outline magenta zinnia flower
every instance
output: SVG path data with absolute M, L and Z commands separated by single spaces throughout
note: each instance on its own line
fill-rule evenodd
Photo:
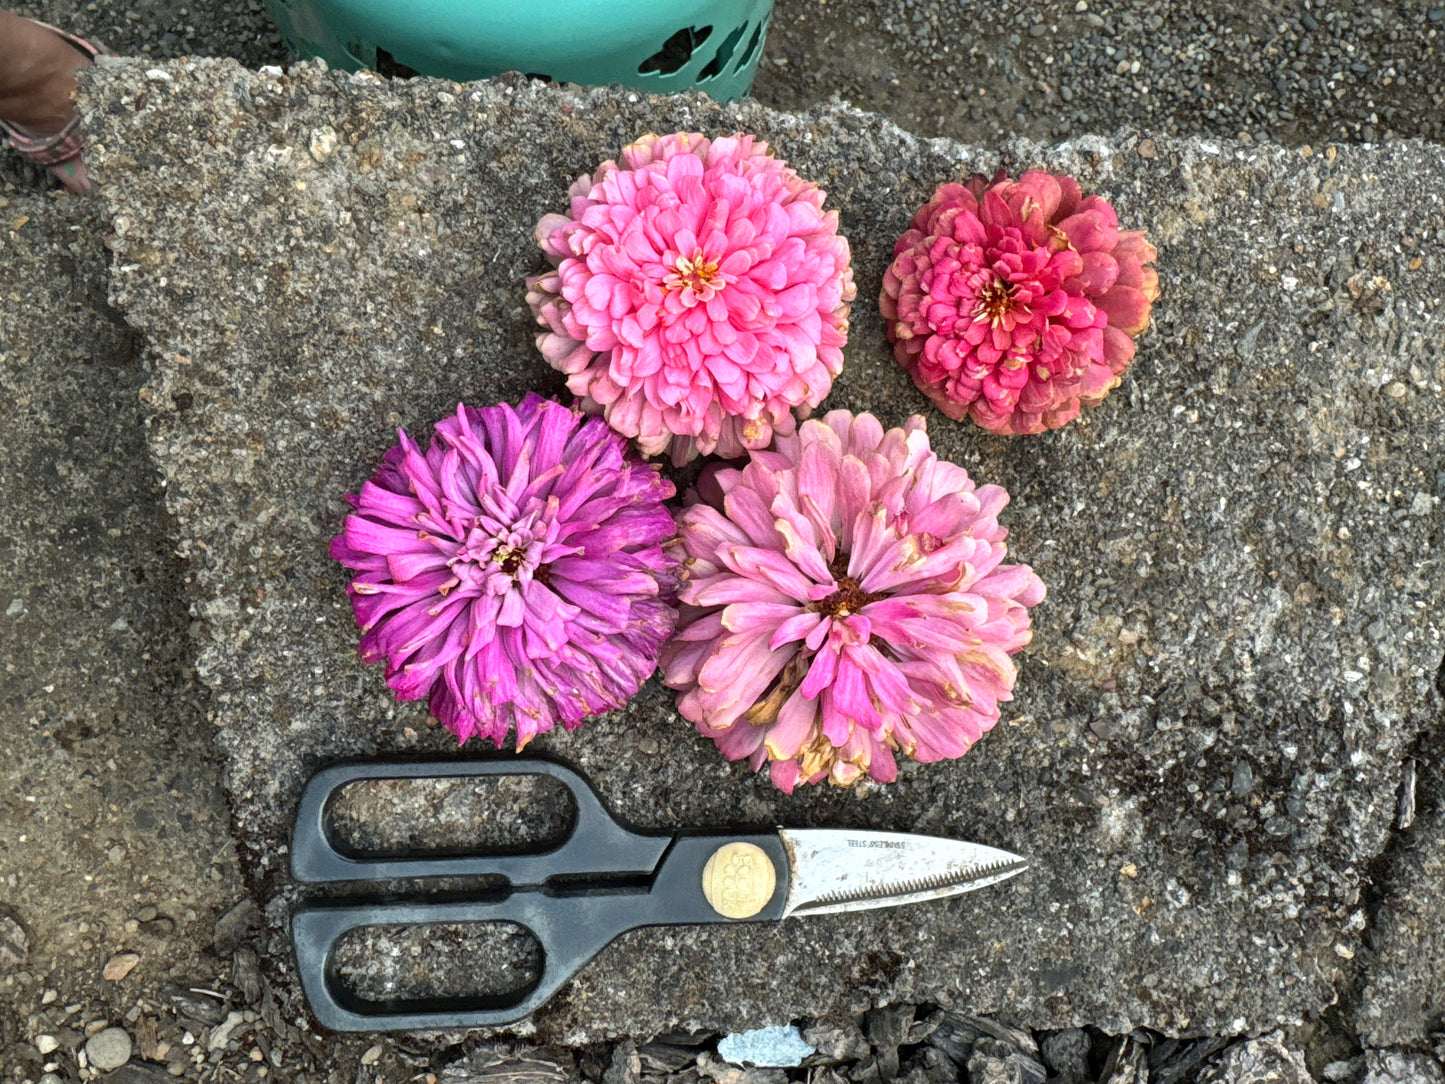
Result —
M 385 660 L 387 682 L 401 701 L 429 696 L 430 713 L 464 742 L 475 734 L 501 745 L 514 724 L 517 750 L 560 720 L 567 729 L 626 702 L 655 668 L 660 646 L 673 628 L 676 561 L 660 547 L 673 533 L 673 520 L 662 502 L 676 491 L 654 468 L 628 453 L 624 441 L 599 419 L 586 420 L 568 407 L 530 395 L 515 410 L 506 404 L 480 409 L 459 405 L 456 414 L 439 422 L 426 454 L 403 431 L 359 496 L 347 498 L 356 510 L 331 545 L 332 557 L 360 573 L 347 588 L 361 629 L 360 655 L 366 664 Z
M 669 448 L 675 464 L 712 452 L 730 458 L 767 446 L 774 433 L 787 435 L 828 393 L 842 365 L 849 305 L 855 294 L 848 243 L 837 231 L 837 212 L 823 212 L 824 193 L 769 154 L 767 144 L 744 134 L 710 140 L 700 134 L 646 135 L 571 187 L 569 214 L 548 214 L 537 224 L 536 237 L 556 269 L 528 280 L 528 302 L 545 330 L 537 335 L 538 347 L 589 412 L 597 412 L 650 456 Z
M 1117 384 L 1135 353 L 1134 338 L 1148 326 L 1151 305 L 1159 294 L 1157 273 L 1148 265 L 1157 252 L 1140 231 L 1119 231 L 1115 210 L 1100 196 L 1084 197 L 1073 177 L 1027 172 L 1017 182 L 1001 176 L 991 184 L 979 175 L 964 184 L 943 184 L 895 246 L 894 259 L 885 276 L 880 308 L 898 361 L 943 412 L 956 420 L 968 414 L 983 428 L 999 434 L 1032 434 L 1059 427 L 1074 419 L 1082 405 L 1097 406 Z
M 924 762 L 958 757 L 995 724 L 1016 680 L 1011 656 L 1031 637 L 1028 608 L 1044 598 L 1045 586 L 1027 565 L 1004 565 L 1006 532 L 996 518 L 1009 496 L 998 486 L 976 488 L 963 469 L 935 457 L 920 416 L 886 433 L 873 415 L 834 411 L 751 457 L 746 466 L 707 473 L 678 522 L 684 562 L 680 627 L 661 655 L 664 682 L 679 691 L 678 709 L 731 760 L 747 758 L 756 770 L 769 760 L 772 783 L 789 792 L 799 782 L 850 784 L 865 774 L 882 783 L 896 778 L 895 750 Z

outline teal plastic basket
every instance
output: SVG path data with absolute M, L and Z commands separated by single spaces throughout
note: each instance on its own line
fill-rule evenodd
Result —
M 271 12 L 289 49 L 299 57 L 320 57 L 332 66 L 352 70 L 367 68 L 388 76 L 430 75 L 464 81 L 515 71 L 559 81 L 595 85 L 616 83 L 659 94 L 698 88 L 723 101 L 746 95 L 754 80 L 774 0 L 362 0 L 269 0 Z

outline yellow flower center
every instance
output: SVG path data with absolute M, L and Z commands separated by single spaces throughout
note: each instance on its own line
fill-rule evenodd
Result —
M 663 284 L 665 289 L 674 290 L 690 288 L 697 294 L 703 294 L 720 289 L 726 284 L 718 280 L 718 263 L 707 260 L 699 249 L 692 257 L 679 256 L 676 262 L 676 271 L 665 277 Z
M 974 315 L 977 322 L 988 322 L 993 326 L 997 327 L 1001 321 L 1013 308 L 1013 285 L 995 277 L 980 293 Z

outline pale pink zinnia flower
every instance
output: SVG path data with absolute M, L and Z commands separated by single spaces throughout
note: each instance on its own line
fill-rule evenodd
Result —
M 772 450 L 752 453 L 743 469 L 714 469 L 678 520 L 684 562 L 679 629 L 661 655 L 662 679 L 680 692 L 678 709 L 730 759 L 749 759 L 754 769 L 769 761 L 772 783 L 785 790 L 826 779 L 845 786 L 865 775 L 884 783 L 896 777 L 895 750 L 924 762 L 958 757 L 995 724 L 1016 680 L 1012 656 L 1031 639 L 1028 608 L 1044 598 L 1045 586 L 1027 565 L 1004 565 L 1006 532 L 995 518 L 1009 498 L 1000 486 L 976 487 L 963 469 L 935 457 L 921 416 L 885 433 L 873 415 L 834 411 L 777 440 Z
M 849 303 L 855 295 L 848 242 L 837 233 L 837 212 L 823 212 L 824 193 L 770 154 L 766 143 L 744 134 L 710 140 L 699 134 L 646 135 L 572 186 L 570 213 L 545 215 L 535 235 L 556 270 L 528 279 L 528 302 L 545 330 L 537 335 L 538 347 L 589 412 L 599 413 L 650 457 L 667 449 L 678 466 L 701 453 L 735 458 L 793 429 L 826 395 L 842 365 Z
M 1141 231 L 1120 231 L 1114 208 L 1099 195 L 1084 197 L 1074 178 L 1034 171 L 1015 181 L 1002 176 L 991 183 L 978 175 L 965 184 L 943 184 L 895 246 L 895 257 L 885 276 L 880 307 L 897 360 L 944 413 L 957 420 L 968 414 L 981 427 L 999 434 L 1030 434 L 1061 427 L 1077 415 L 1082 405 L 1097 406 L 1120 381 L 1135 352 L 1134 338 L 1148 326 L 1151 304 L 1159 295 L 1157 272 L 1148 265 L 1157 255 Z
M 676 491 L 652 466 L 637 459 L 600 419 L 585 419 L 568 407 L 530 395 L 515 409 L 505 404 L 479 409 L 459 405 L 456 414 L 439 422 L 426 453 L 403 432 L 358 496 L 346 498 L 356 509 L 330 547 L 333 558 L 359 573 L 347 589 L 363 635 L 359 651 L 364 662 L 386 661 L 386 682 L 403 701 L 428 696 L 431 714 L 463 742 L 477 734 L 501 746 L 514 725 L 518 750 L 558 721 L 572 730 L 587 717 L 622 706 L 655 669 L 660 645 L 673 629 L 676 561 L 660 547 L 673 533 L 673 519 L 662 503 Z

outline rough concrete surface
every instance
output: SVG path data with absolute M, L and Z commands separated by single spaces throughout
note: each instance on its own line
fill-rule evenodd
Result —
M 1199 1077 L 1200 1084 L 1308 1084 L 1313 1079 L 1309 1073 L 1303 1057 L 1296 1051 L 1289 1049 L 1280 1034 L 1276 1033 L 1234 1045 Z
M 346 753 L 450 749 L 415 706 L 394 706 L 378 674 L 357 664 L 342 571 L 324 556 L 345 506 L 400 424 L 419 434 L 461 397 L 480 403 L 560 386 L 532 349 L 520 280 L 542 265 L 529 230 L 576 176 L 646 129 L 755 130 L 829 192 L 853 244 L 860 287 L 846 369 L 827 405 L 872 409 L 894 424 L 924 404 L 890 358 L 873 301 L 894 238 L 936 183 L 974 169 L 1040 164 L 1073 171 L 1159 240 L 1165 296 L 1133 371 L 1106 405 L 1057 435 L 1010 443 L 931 417 L 936 448 L 1013 493 L 1011 545 L 1051 586 L 1007 721 L 960 764 L 907 769 L 898 785 L 865 795 L 817 789 L 788 799 L 716 758 L 651 687 L 626 711 L 536 745 L 582 765 L 617 813 L 642 826 L 766 823 L 867 825 L 963 836 L 1031 854 L 1030 875 L 954 903 L 764 927 L 636 932 L 608 951 L 535 1020 L 539 1035 L 570 1041 L 683 1027 L 731 1028 L 906 999 L 1002 1010 L 1031 1025 L 1255 1032 L 1315 1017 L 1351 985 L 1367 916 L 1366 869 L 1389 845 L 1403 755 L 1438 717 L 1441 370 L 1443 161 L 1429 144 L 1299 151 L 1198 140 L 1083 139 L 1055 148 L 1012 142 L 1001 152 L 913 138 L 881 118 L 831 106 L 796 118 L 760 107 L 526 85 L 387 84 L 304 68 L 277 78 L 206 60 L 147 75 L 144 64 L 105 64 L 92 84 L 93 155 L 114 227 L 111 300 L 144 335 L 155 360 L 149 438 L 187 563 L 200 675 L 210 688 L 246 871 L 266 904 L 274 958 L 284 957 L 285 839 L 298 786 L 317 762 Z
M 1440 768 L 1445 761 L 1445 742 L 1438 727 L 1407 765 L 1419 781 L 1402 792 L 1399 843 L 1391 855 L 1368 932 L 1359 1000 L 1347 999 L 1356 1031 L 1369 1046 L 1406 1045 L 1445 1031 L 1445 927 L 1439 889 L 1445 878 L 1445 794 Z

